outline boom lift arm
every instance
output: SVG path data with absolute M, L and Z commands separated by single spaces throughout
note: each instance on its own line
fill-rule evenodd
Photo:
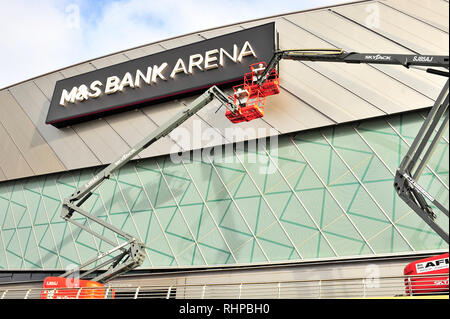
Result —
M 208 104 L 215 98 L 219 100 L 230 112 L 236 112 L 237 108 L 229 98 L 219 89 L 214 85 L 196 99 L 183 110 L 158 128 L 146 137 L 140 142 L 105 168 L 67 198 L 63 200 L 61 215 L 63 219 L 88 232 L 114 247 L 110 250 L 99 255 L 91 259 L 79 266 L 64 273 L 61 277 L 66 278 L 75 273 L 79 274 L 79 278 L 81 279 L 106 266 L 108 266 L 107 270 L 90 280 L 98 282 L 104 283 L 130 270 L 139 266 L 143 263 L 145 256 L 144 250 L 145 248 L 144 244 L 131 235 L 101 219 L 91 214 L 82 208 L 82 204 L 88 200 L 96 188 L 100 186 L 105 179 L 109 179 L 111 175 L 131 160 L 143 150 L 157 141 L 167 135 Z M 111 231 L 126 241 L 119 245 L 118 244 L 72 218 L 75 213 L 79 214 L 99 225 Z M 98 261 L 96 266 L 82 273 L 79 272 Z M 112 257 L 113 257 L 105 260 L 105 257 Z
M 448 127 L 449 121 L 449 115 L 448 111 L 449 103 L 449 79 L 445 85 L 434 105 L 428 115 L 396 172 L 394 183 L 395 190 L 407 205 L 411 208 L 437 233 L 448 243 L 449 239 L 449 234 L 435 222 L 436 216 L 431 207 L 427 202 L 425 198 L 433 205 L 448 217 L 449 215 L 449 210 L 423 188 L 418 181 L 430 158 L 435 148 Z
M 401 65 L 408 68 L 413 67 L 417 68 L 422 67 L 429 67 L 424 71 L 431 73 L 449 77 L 449 72 L 430 68 L 433 67 L 442 67 L 448 70 L 449 66 L 449 56 L 431 55 L 418 55 L 396 54 L 363 53 L 351 52 L 346 52 L 341 49 L 298 49 L 294 50 L 283 50 L 277 51 L 269 62 L 266 69 L 259 78 L 256 84 L 261 85 L 266 79 L 270 71 L 276 67 L 281 59 L 301 61 L 324 62 L 335 62 L 361 64 L 370 64 Z
M 440 139 L 448 127 L 449 117 L 448 111 L 449 101 L 449 81 L 448 79 L 440 94 L 407 153 L 396 172 L 394 187 L 401 199 L 409 206 L 442 238 L 449 243 L 449 234 L 435 222 L 436 215 L 425 199 L 426 197 L 431 204 L 440 210 L 448 217 L 449 213 L 448 209 L 427 192 L 417 182 L 429 159 Z M 276 51 L 274 55 L 264 70 L 257 78 L 254 84 L 258 87 L 262 86 L 278 65 L 279 61 L 283 59 L 302 61 L 355 63 L 397 65 L 401 65 L 407 68 L 417 68 L 432 74 L 449 77 L 449 56 L 433 55 L 421 55 L 387 54 L 346 52 L 340 49 L 303 49 L 299 50 L 286 50 Z M 445 68 L 447 71 L 435 69 L 437 67 Z

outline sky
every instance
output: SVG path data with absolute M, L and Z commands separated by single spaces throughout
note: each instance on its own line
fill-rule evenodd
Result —
M 346 2 L 349 0 L 222 0 L 102 0 L 0 0 L 0 88 L 46 73 L 68 66 L 115 52 L 185 34 L 234 23 L 290 12 Z

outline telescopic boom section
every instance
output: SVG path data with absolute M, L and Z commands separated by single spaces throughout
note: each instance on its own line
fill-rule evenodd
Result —
M 183 110 L 150 134 L 139 143 L 114 161 L 75 192 L 63 201 L 61 215 L 63 219 L 90 233 L 100 239 L 114 247 L 114 248 L 93 258 L 75 269 L 66 272 L 60 277 L 67 277 L 88 267 L 96 263 L 95 266 L 81 274 L 80 278 L 86 277 L 90 274 L 107 266 L 110 266 L 107 270 L 91 280 L 101 282 L 106 282 L 130 270 L 139 266 L 143 263 L 145 256 L 144 252 L 145 246 L 133 236 L 97 217 L 87 212 L 81 207 L 83 203 L 87 201 L 95 189 L 100 186 L 102 182 L 127 163 L 143 150 L 157 141 L 167 135 L 208 104 L 215 98 L 219 100 L 230 112 L 236 112 L 236 108 L 232 101 L 219 89 L 214 85 L 196 99 Z M 78 213 L 93 222 L 111 231 L 126 241 L 119 245 L 116 241 L 110 240 L 103 235 L 94 231 L 89 227 L 71 218 L 74 213 Z M 108 257 L 107 261 L 102 261 Z
M 276 67 L 281 59 L 301 61 L 324 62 L 332 62 L 374 64 L 399 65 L 406 67 L 429 67 L 424 71 L 445 76 L 449 76 L 449 72 L 433 69 L 435 67 L 442 67 L 448 70 L 449 66 L 449 56 L 433 55 L 418 55 L 396 54 L 363 53 L 351 52 L 346 52 L 341 49 L 299 49 L 295 50 L 284 50 L 276 51 L 265 71 L 257 81 L 260 86 L 266 79 L 269 72 Z

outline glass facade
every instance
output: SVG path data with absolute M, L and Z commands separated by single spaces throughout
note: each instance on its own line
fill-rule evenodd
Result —
M 167 156 L 130 162 L 113 177 L 102 184 L 82 207 L 89 212 L 136 236 L 146 245 L 146 260 L 142 268 L 172 267 L 279 262 L 444 249 L 449 246 L 423 222 L 396 194 L 393 187 L 394 174 L 425 118 L 427 110 L 279 136 L 276 147 L 251 149 L 248 145 L 239 151 L 192 158 L 181 163 L 175 163 Z M 35 269 L 61 269 L 84 262 L 112 246 L 62 220 L 60 216 L 61 200 L 91 178 L 100 168 L 89 168 L 75 171 L 0 183 L 0 270 Z M 449 195 L 448 128 L 419 182 L 447 208 Z M 115 235 L 77 215 L 77 220 L 113 239 Z M 438 213 L 437 222 L 448 231 L 448 217 Z

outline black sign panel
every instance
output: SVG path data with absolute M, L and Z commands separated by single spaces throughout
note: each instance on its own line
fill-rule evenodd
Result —
M 249 71 L 249 65 L 261 61 L 269 62 L 274 52 L 274 36 L 275 30 L 274 23 L 270 23 L 198 42 L 125 62 L 58 81 L 55 87 L 47 116 L 46 123 L 61 127 L 118 112 L 144 106 L 183 95 L 203 90 L 213 85 L 223 85 L 242 81 L 243 75 Z

